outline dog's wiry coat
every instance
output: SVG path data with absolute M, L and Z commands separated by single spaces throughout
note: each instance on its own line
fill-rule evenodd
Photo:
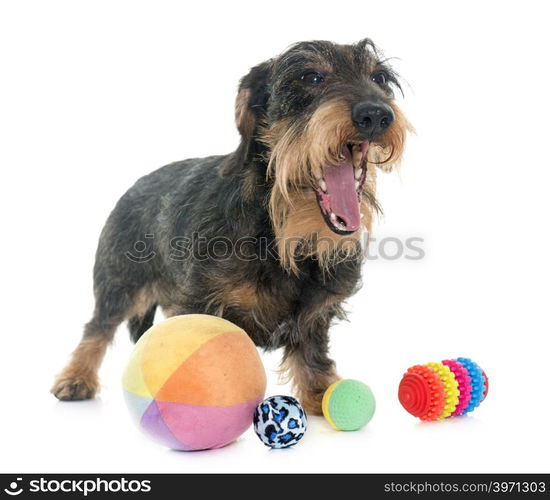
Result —
M 378 206 L 375 197 L 375 165 L 388 169 L 400 160 L 408 124 L 394 102 L 391 84 L 399 85 L 393 72 L 382 61 L 372 41 L 364 40 L 354 45 L 339 45 L 322 41 L 297 43 L 280 56 L 256 66 L 241 81 L 235 107 L 236 123 L 242 138 L 238 149 L 230 155 L 186 160 L 168 165 L 142 178 L 120 199 L 107 221 L 100 238 L 94 270 L 95 312 L 68 367 L 60 374 L 51 392 L 64 400 L 92 398 L 97 389 L 97 370 L 117 326 L 127 319 L 133 340 L 137 340 L 152 323 L 157 306 L 167 315 L 198 313 L 220 315 L 243 328 L 257 345 L 267 349 L 284 348 L 283 369 L 292 380 L 308 412 L 319 413 L 321 397 L 327 386 L 337 378 L 334 363 L 328 355 L 328 330 L 334 318 L 344 318 L 342 303 L 359 288 L 362 254 L 359 239 L 362 230 L 345 231 L 347 222 L 333 213 L 320 186 L 328 165 L 343 165 L 343 147 L 349 148 L 348 158 L 365 145 L 369 148 L 356 175 L 357 197 L 363 228 L 369 228 Z M 215 258 L 211 249 L 205 258 L 196 258 L 200 249 L 218 237 L 230 242 L 244 241 L 244 253 L 263 258 Z M 128 257 L 137 241 L 148 242 L 149 258 L 142 260 Z M 376 110 L 386 110 L 384 119 L 379 118 Z M 369 111 L 356 111 L 361 104 Z M 202 244 L 193 238 L 199 234 Z

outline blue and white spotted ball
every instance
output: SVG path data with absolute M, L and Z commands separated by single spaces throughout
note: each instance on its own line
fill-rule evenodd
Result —
M 258 405 L 254 413 L 254 430 L 262 442 L 267 446 L 273 448 L 285 448 L 294 445 L 303 437 L 307 427 L 307 416 L 297 399 L 289 396 L 273 396 L 266 399 Z

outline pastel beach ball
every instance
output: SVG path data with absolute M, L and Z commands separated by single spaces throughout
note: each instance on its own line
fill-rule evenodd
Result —
M 137 342 L 123 375 L 124 393 L 128 408 L 142 430 L 159 443 L 173 449 L 187 451 L 219 448 L 235 440 L 252 424 L 255 408 L 263 399 L 266 387 L 265 371 L 256 347 L 245 331 L 228 321 L 215 316 L 190 314 L 170 318 L 151 327 Z

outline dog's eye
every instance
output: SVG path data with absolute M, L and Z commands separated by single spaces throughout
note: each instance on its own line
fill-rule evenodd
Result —
M 381 86 L 387 84 L 388 80 L 388 74 L 384 71 L 379 71 L 373 75 L 372 76 L 372 81 Z
M 319 73 L 315 71 L 308 71 L 301 76 L 301 80 L 308 85 L 310 85 L 315 86 L 321 84 L 324 80 L 324 76 Z

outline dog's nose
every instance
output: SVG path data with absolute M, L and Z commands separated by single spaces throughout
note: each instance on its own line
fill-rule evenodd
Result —
M 391 124 L 394 120 L 394 114 L 392 109 L 389 105 L 382 103 L 361 102 L 355 105 L 352 110 L 352 119 L 357 128 L 371 139 L 373 139 L 382 134 Z

